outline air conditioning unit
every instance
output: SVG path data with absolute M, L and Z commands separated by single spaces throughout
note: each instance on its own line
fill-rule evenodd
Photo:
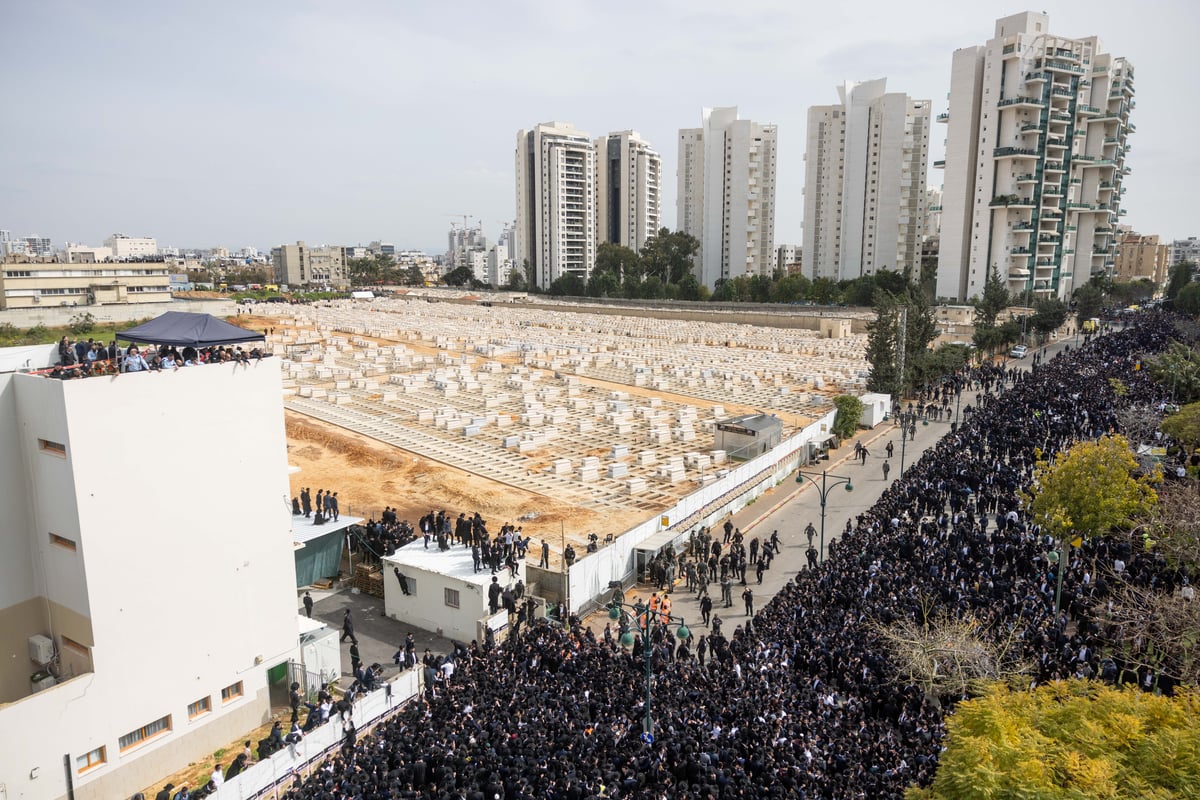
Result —
M 35 635 L 28 638 L 29 655 L 32 661 L 39 665 L 45 666 L 53 661 L 55 648 L 52 639 L 43 635 Z
M 56 678 L 51 674 L 43 672 L 35 673 L 31 676 L 31 688 L 34 693 L 50 688 L 56 685 Z

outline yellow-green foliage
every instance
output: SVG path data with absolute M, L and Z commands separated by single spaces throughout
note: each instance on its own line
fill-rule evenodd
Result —
M 1104 533 L 1148 512 L 1157 499 L 1149 480 L 1132 475 L 1139 466 L 1126 439 L 1118 435 L 1078 443 L 1061 455 L 1053 465 L 1039 464 L 1031 491 L 1031 507 L 1036 520 L 1057 536 L 1071 532 L 1089 536 Z
M 1184 689 L 1171 698 L 1130 689 L 1119 690 L 1092 681 L 1056 682 L 1029 692 L 1014 692 L 1000 683 L 982 697 L 961 703 L 948 721 L 948 738 L 933 785 L 925 789 L 909 788 L 906 800 L 998 800 L 1021 797 L 1042 800 L 1180 800 L 1200 798 L 1200 693 Z

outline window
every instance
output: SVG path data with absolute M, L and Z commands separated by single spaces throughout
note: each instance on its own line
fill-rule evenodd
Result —
M 55 455 L 65 457 L 66 453 L 65 445 L 53 441 L 42 439 L 38 439 L 40 451 Z
M 211 712 L 211 698 L 206 696 L 188 705 L 187 710 L 189 719 L 194 719 L 210 712 Z
M 50 532 L 49 537 L 50 543 L 67 550 L 74 552 L 77 550 L 77 544 L 72 540 L 62 536 Z
M 240 698 L 243 694 L 243 682 L 240 681 L 222 689 L 222 702 L 227 703 Z
M 64 635 L 60 636 L 62 645 L 67 649 L 86 657 L 90 656 L 90 650 L 87 646 Z
M 77 773 L 83 773 L 93 768 L 106 763 L 106 748 L 102 746 L 86 754 L 77 756 L 76 761 Z
M 445 605 L 456 609 L 460 607 L 460 597 L 458 589 L 444 588 L 444 599 Z
M 119 745 L 122 752 L 139 745 L 157 736 L 170 732 L 171 728 L 171 716 L 167 715 L 145 726 L 120 737 Z

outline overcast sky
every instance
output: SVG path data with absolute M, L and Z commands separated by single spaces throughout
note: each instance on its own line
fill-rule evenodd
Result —
M 743 118 L 779 125 L 776 244 L 801 242 L 806 109 L 834 102 L 839 82 L 887 77 L 889 90 L 934 100 L 934 114 L 945 111 L 952 51 L 990 39 L 996 18 L 1027 9 L 1019 5 L 955 0 L 839 3 L 761 0 L 678 0 L 386 2 L 58 0 L 17 0 L 6 5 L 1 23 L 0 74 L 5 75 L 0 131 L 0 227 L 19 234 L 97 244 L 111 232 L 154 236 L 164 246 L 267 246 L 302 239 L 311 244 L 364 244 L 377 239 L 440 253 L 455 214 L 478 218 L 491 239 L 514 214 L 515 131 L 545 120 L 566 120 L 592 135 L 630 128 L 640 131 L 664 156 L 664 225 L 675 227 L 676 131 L 699 124 L 702 106 L 737 105 Z M 1200 175 L 1200 100 L 1195 65 L 1200 13 L 1197 0 L 1042 2 L 1054 34 L 1101 37 L 1106 49 L 1135 63 L 1137 92 L 1125 221 L 1140 231 L 1174 238 L 1200 234 L 1195 197 Z M 945 126 L 935 125 L 929 162 L 942 157 Z M 930 169 L 929 184 L 940 185 L 942 172 Z

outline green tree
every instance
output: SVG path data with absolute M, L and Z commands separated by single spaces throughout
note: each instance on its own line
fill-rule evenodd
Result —
M 793 303 L 803 300 L 810 289 L 811 283 L 806 277 L 800 274 L 795 274 L 782 277 L 773 284 L 770 291 L 770 302 L 779 303 Z
M 358 285 L 373 284 L 379 279 L 379 268 L 378 263 L 374 258 L 350 258 L 346 263 L 347 269 L 351 282 Z
M 514 264 L 510 269 L 505 286 L 509 291 L 526 291 L 528 286 L 525 271 Z
M 1068 541 L 1076 535 L 1090 537 L 1128 526 L 1138 517 L 1148 514 L 1158 498 L 1151 484 L 1151 476 L 1136 476 L 1140 466 L 1124 436 L 1116 435 L 1075 444 L 1052 463 L 1041 462 L 1037 467 L 1032 485 L 1026 495 L 1034 519 L 1053 535 Z
M 848 439 L 854 436 L 860 424 L 864 410 L 864 405 L 860 399 L 851 395 L 839 395 L 834 401 L 836 412 L 832 432 L 841 439 Z
M 581 276 L 573 272 L 568 272 L 562 274 L 549 285 L 548 294 L 555 296 L 582 297 L 586 295 L 586 286 Z
M 867 383 L 868 391 L 895 393 L 898 387 L 897 354 L 899 343 L 899 319 L 898 306 L 894 297 L 886 293 L 879 292 L 875 304 L 876 317 L 867 323 L 868 337 L 866 357 L 871 366 Z
M 449 286 L 461 287 L 470 285 L 474 278 L 473 270 L 469 267 L 464 265 L 455 269 L 448 273 L 442 278 L 442 282 Z
M 633 276 L 635 280 L 640 278 L 642 271 L 638 254 L 630 248 L 610 242 L 603 242 L 598 247 L 593 272 L 608 272 L 616 278 L 618 285 L 622 281 L 625 275 Z
M 1182 313 L 1192 315 L 1200 315 L 1200 283 L 1192 282 L 1180 290 L 1175 299 L 1175 309 Z
M 1200 401 L 1183 406 L 1175 413 L 1164 418 L 1161 424 L 1162 431 L 1190 451 L 1200 446 Z
M 1010 301 L 1008 289 L 995 267 L 991 267 L 989 271 L 982 295 L 977 298 L 973 304 L 975 309 L 975 326 L 976 330 L 995 327 L 999 314 L 1009 307 Z
M 647 239 L 641 249 L 640 256 L 647 276 L 657 276 L 663 284 L 678 284 L 686 274 L 692 271 L 694 259 L 700 248 L 698 240 L 683 231 L 673 232 L 664 227 L 655 235 Z
M 1102 307 L 1104 297 L 1101 288 L 1090 282 L 1075 290 L 1073 298 L 1075 306 L 1076 320 L 1077 324 L 1081 326 L 1085 320 L 1096 317 Z
M 1040 298 L 1034 303 L 1034 312 L 1028 320 L 1035 330 L 1044 337 L 1056 330 L 1065 322 L 1068 312 L 1066 304 L 1056 297 Z
M 621 281 L 612 271 L 606 270 L 594 270 L 588 279 L 586 291 L 589 297 L 612 297 L 619 296 L 621 288 Z
M 414 264 L 409 267 L 404 276 L 404 281 L 407 285 L 414 286 L 420 286 L 424 284 L 425 278 L 424 274 L 419 266 Z
M 808 299 L 815 304 L 820 305 L 832 305 L 840 302 L 841 296 L 836 283 L 832 279 L 825 277 L 817 277 L 812 281 Z
M 852 306 L 872 306 L 875 294 L 877 286 L 875 275 L 868 274 L 855 279 L 839 282 L 838 287 L 846 304 Z
M 677 299 L 688 301 L 705 301 L 709 299 L 710 293 L 707 287 L 701 284 L 697 278 L 692 272 L 685 274 L 678 284 L 678 288 Z
M 1138 691 L 1135 687 L 1118 690 L 1092 681 L 1053 682 L 1031 691 L 1016 691 L 997 683 L 986 695 L 961 703 L 946 721 L 948 733 L 933 784 L 926 788 L 909 788 L 906 800 L 997 800 L 1001 798 L 1036 798 L 1040 800 L 1123 800 L 1127 798 L 1153 798 L 1157 800 L 1183 800 L 1200 796 L 1200 726 L 1194 723 L 1200 713 L 1200 695 L 1193 689 L 1180 690 L 1172 697 Z
M 1145 364 L 1151 376 L 1165 389 L 1171 392 L 1172 399 L 1178 402 L 1187 403 L 1200 400 L 1200 352 L 1178 341 L 1172 341 L 1165 350 L 1156 356 L 1145 359 Z
M 1182 261 L 1170 268 L 1167 285 L 1164 292 L 1166 299 L 1175 300 L 1181 290 L 1191 282 L 1196 266 L 1193 262 Z

